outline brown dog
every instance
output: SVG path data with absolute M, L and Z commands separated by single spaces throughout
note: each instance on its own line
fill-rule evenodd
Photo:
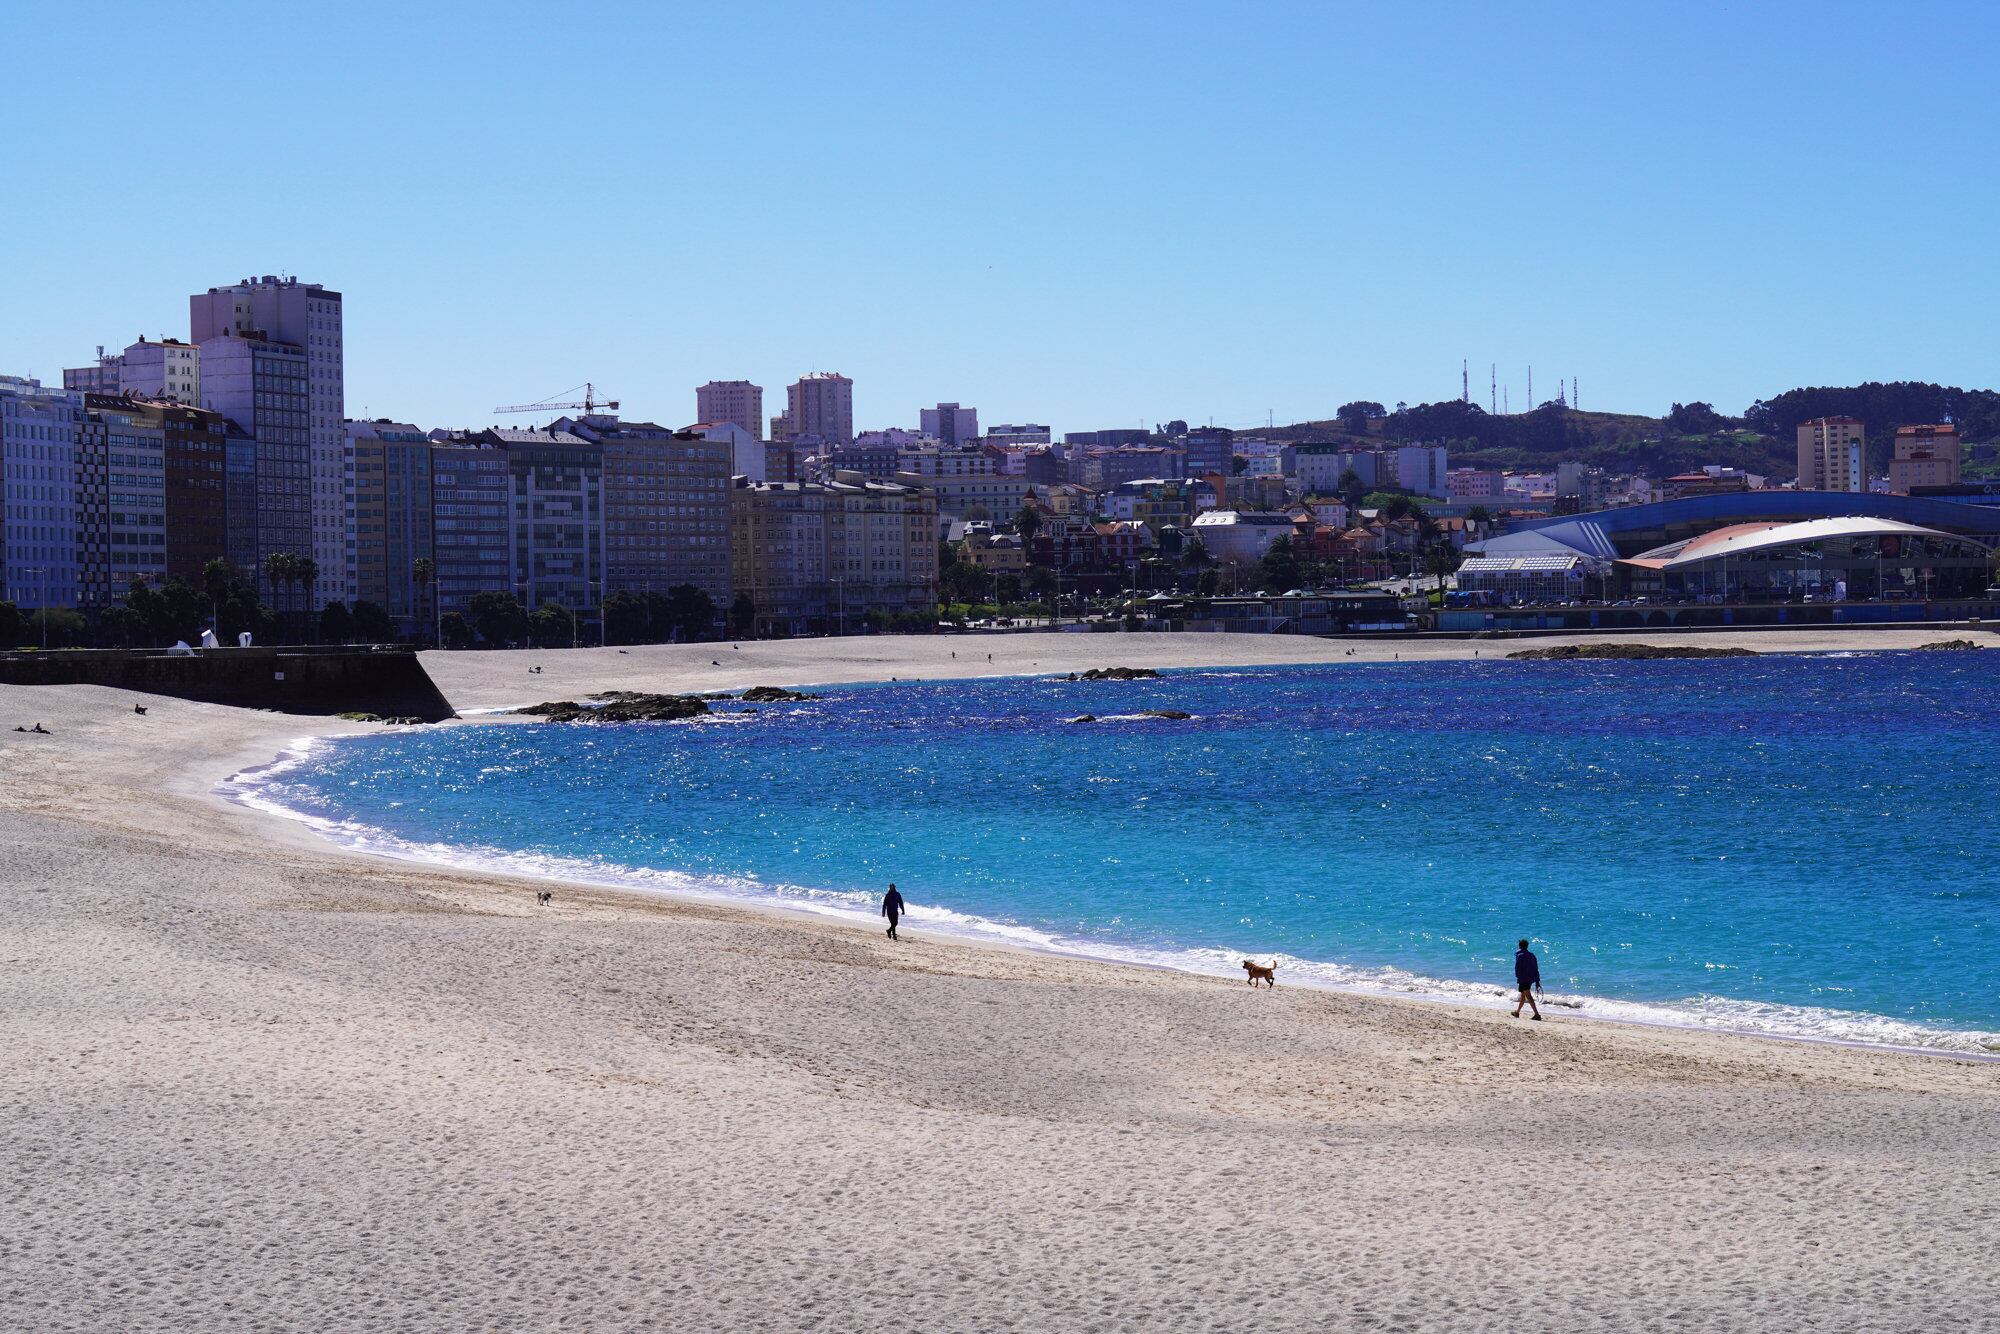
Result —
M 1247 984 L 1253 987 L 1261 980 L 1269 987 L 1275 988 L 1275 966 L 1263 966 L 1246 959 L 1242 961 L 1242 967 L 1247 971 Z

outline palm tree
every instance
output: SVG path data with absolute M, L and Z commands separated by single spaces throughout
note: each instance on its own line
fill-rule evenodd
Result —
M 287 613 L 291 610 L 291 590 L 295 576 L 297 557 L 289 552 L 280 551 L 267 554 L 262 563 L 262 571 L 273 596 L 277 599 L 280 589 L 284 589 L 284 596 L 278 599 Z
M 220 604 L 233 592 L 234 572 L 226 560 L 219 557 L 208 561 L 203 568 L 202 577 L 205 590 L 211 602 L 214 630 L 219 639 L 223 633 L 220 618 Z
M 429 557 L 418 557 L 412 564 L 411 571 L 412 577 L 418 588 L 418 613 L 422 613 L 427 592 L 434 578 L 436 569 L 434 560 Z M 434 645 L 441 647 L 437 640 L 438 636 L 434 636 Z M 438 618 L 432 616 L 433 623 Z
M 303 637 L 311 638 L 312 605 L 319 567 L 312 556 L 294 556 L 294 575 L 305 594 L 305 613 L 301 620 L 298 631 Z

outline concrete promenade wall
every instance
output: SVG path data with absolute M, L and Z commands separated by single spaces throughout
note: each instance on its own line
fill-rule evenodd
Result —
M 438 721 L 454 712 L 411 650 L 391 648 L 260 647 L 211 649 L 176 655 L 159 650 L 67 650 L 0 654 L 0 684 L 95 684 L 186 699 L 310 715 L 362 712 Z

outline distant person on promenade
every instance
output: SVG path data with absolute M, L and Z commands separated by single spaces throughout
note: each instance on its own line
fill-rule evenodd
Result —
M 891 882 L 881 904 L 881 913 L 888 921 L 886 936 L 893 940 L 900 939 L 897 935 L 897 925 L 900 917 L 905 911 L 905 903 L 895 884 Z
M 1542 1019 L 1534 993 L 1541 988 L 1538 958 L 1530 949 L 1528 940 L 1522 938 L 1519 942 L 1515 962 L 1515 973 L 1519 994 L 1511 1017 L 1520 1017 L 1522 1004 L 1528 1005 L 1532 1012 L 1532 1019 L 1538 1021 Z

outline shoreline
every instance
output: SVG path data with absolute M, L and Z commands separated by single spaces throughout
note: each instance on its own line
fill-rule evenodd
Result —
M 211 791 L 223 801 L 305 829 L 343 855 L 376 858 L 452 872 L 558 885 L 773 913 L 783 920 L 833 922 L 854 930 L 872 923 L 872 914 L 852 899 L 869 897 L 865 891 L 797 886 L 807 895 L 825 895 L 824 902 L 795 899 L 753 875 L 742 877 L 747 888 L 710 887 L 694 872 L 606 863 L 599 869 L 578 858 L 550 857 L 546 869 L 510 863 L 537 855 L 407 839 L 370 826 L 350 827 L 292 808 L 258 793 L 274 776 L 303 762 L 315 744 L 354 735 L 334 733 L 297 737 L 273 760 L 227 775 Z M 1544 1001 L 1576 1020 L 1728 1037 L 1820 1044 L 1859 1050 L 1985 1062 L 2000 1061 L 1996 1034 L 1977 1028 L 1933 1028 L 1885 1014 L 1717 996 L 1671 1001 L 1574 993 L 1571 1000 Z M 1020 949 L 1100 966 L 1158 969 L 1204 978 L 1236 980 L 1229 967 L 1199 958 L 1201 948 L 1082 943 L 1047 930 L 930 905 L 924 927 L 975 948 Z M 1277 959 L 1288 983 L 1369 1000 L 1506 1010 L 1511 994 L 1505 987 L 1467 978 L 1416 974 L 1397 967 L 1262 953 Z M 1875 1024 L 1911 1031 L 1908 1041 L 1755 1026 L 1741 1018 L 1706 1022 L 1698 1011 L 1700 998 L 1725 1006 L 1764 1006 L 1855 1028 Z M 489 707 L 449 726 L 524 725 L 540 720 Z M 838 689 L 916 683 L 890 680 L 788 681 L 795 688 Z M 951 679 L 969 682 L 1033 679 L 1049 672 L 982 674 Z M 1160 669 L 1172 673 L 1214 672 L 1225 668 L 1188 665 Z M 1230 664 L 1249 670 L 1299 664 Z M 1315 974 L 1314 969 L 1360 974 L 1350 978 Z M 1844 656 L 1852 650 L 1818 649 Z M 1320 665 L 1354 665 L 1350 659 Z
M 696 880 L 694 873 L 618 866 L 601 878 L 569 869 L 535 870 L 497 865 L 474 849 L 437 843 L 457 855 L 428 856 L 394 836 L 373 829 L 352 838 L 383 837 L 412 848 L 407 853 L 350 841 L 332 832 L 329 820 L 227 789 L 251 774 L 280 768 L 282 759 L 231 776 L 215 787 L 219 798 L 271 820 L 295 822 L 345 856 L 386 860 L 440 871 L 594 890 L 646 899 L 663 898 L 693 905 L 747 909 L 794 923 L 833 923 L 850 930 L 872 929 L 875 920 L 864 908 L 792 901 L 773 891 L 761 893 L 635 883 L 636 877 L 647 873 Z M 1615 999 L 1581 992 L 1541 998 L 1543 1006 L 1569 1011 L 1561 1017 L 1575 1021 L 1748 1040 L 1812 1044 L 1859 1051 L 1972 1062 L 2000 1062 L 2000 1045 L 1988 1043 L 1977 1049 L 1761 1029 L 1676 1017 L 1673 1002 Z M 1136 946 L 1127 954 L 1104 952 L 1031 928 L 975 917 L 949 909 L 912 908 L 906 919 L 970 948 L 1024 951 L 1101 967 L 1146 969 L 1227 982 L 1239 982 L 1227 968 L 1143 956 Z M 1406 974 L 1418 985 L 1393 989 L 1385 984 L 1328 979 L 1281 963 L 1284 983 L 1370 1001 L 1502 1011 L 1509 1007 L 1511 991 L 1468 979 Z M 1589 1006 L 1623 1006 L 1659 1012 L 1651 1016 L 1592 1013 Z M 1311 966 L 1363 970 L 1366 966 L 1334 960 L 1291 960 Z M 1909 1022 L 1859 1011 L 1825 1011 L 1829 1014 L 1901 1024 Z M 1980 1038 L 1984 1030 L 1938 1029 L 1939 1036 Z M 962 921 L 921 920 L 919 913 L 937 910 Z M 1009 939 L 1008 931 L 1045 936 L 1043 940 Z M 1443 988 L 1453 985 L 1477 994 L 1456 994 Z M 862 891 L 825 890 L 827 895 L 853 895 Z
M 307 735 L 359 736 L 379 729 L 87 687 L 0 687 L 0 955 L 14 1060 L 0 1064 L 17 1226 L 5 1262 L 18 1323 L 36 1327 L 183 1327 L 275 1319 L 328 1327 L 978 1328 L 1647 1326 L 1887 1329 L 1976 1323 L 2000 1298 L 1985 1250 L 2000 1143 L 2000 1076 L 1970 1055 L 1766 1040 L 1612 1022 L 1516 1022 L 1493 1010 L 1291 985 L 1253 995 L 1238 981 L 918 933 L 900 945 L 819 915 L 577 886 L 540 909 L 526 880 L 342 851 L 302 824 L 229 802 L 213 788 Z M 517 696 L 533 662 L 543 699 L 616 687 L 685 690 L 946 673 L 949 655 L 812 642 L 721 671 L 701 649 L 562 661 L 550 650 L 434 670 L 449 699 L 467 709 Z M 1155 664 L 1239 666 L 1262 645 L 1154 645 Z M 1062 669 L 1132 660 L 1129 641 Z

